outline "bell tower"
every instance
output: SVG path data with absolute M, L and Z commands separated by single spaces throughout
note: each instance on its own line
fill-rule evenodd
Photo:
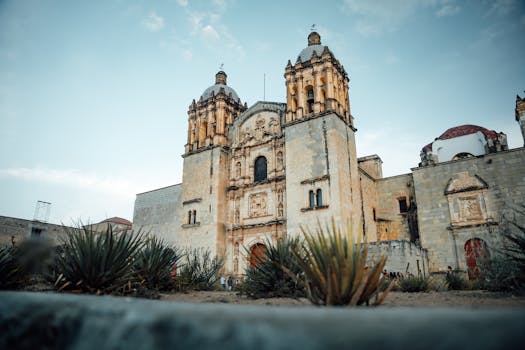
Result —
M 286 122 L 289 122 L 327 112 L 333 112 L 337 114 L 349 125 L 353 128 L 353 119 L 351 115 L 348 91 L 349 78 L 343 67 L 327 46 L 321 45 L 321 36 L 313 30 L 308 37 L 308 46 L 300 52 L 294 65 L 289 60 L 285 70 L 287 102 Z
M 225 72 L 221 70 L 215 75 L 215 84 L 205 90 L 198 101 L 193 100 L 189 107 L 188 116 L 188 130 L 187 143 L 185 147 L 185 154 L 189 153 L 211 145 L 218 145 L 227 146 L 228 142 L 227 137 L 227 127 L 232 124 L 234 119 L 247 108 L 246 104 L 242 104 L 240 99 L 235 91 L 227 85 L 227 76 Z
M 229 148 L 231 140 L 228 140 L 228 129 L 242 112 L 248 108 L 243 104 L 234 89 L 227 85 L 227 74 L 221 70 L 215 75 L 215 84 L 209 87 L 203 92 L 198 101 L 193 100 L 188 110 L 188 139 L 185 149 L 183 171 L 183 179 L 180 197 L 181 207 L 179 213 L 179 221 L 181 225 L 179 232 L 179 243 L 181 247 L 202 247 L 208 249 L 212 255 L 222 256 L 225 252 L 226 236 L 225 225 L 227 218 L 227 189 L 229 169 Z
M 318 221 L 324 222 L 332 219 L 344 226 L 351 222 L 355 235 L 363 229 L 359 224 L 362 213 L 361 199 L 355 142 L 355 130 L 351 113 L 348 90 L 349 79 L 346 71 L 327 46 L 323 45 L 319 34 L 313 30 L 308 37 L 308 45 L 300 52 L 294 65 L 289 60 L 285 70 L 287 103 L 284 127 L 286 138 L 285 150 L 286 158 L 287 232 L 296 235 L 302 225 L 316 226 Z

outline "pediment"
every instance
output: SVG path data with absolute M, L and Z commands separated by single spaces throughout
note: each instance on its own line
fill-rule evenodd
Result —
M 480 177 L 477 175 L 472 176 L 467 173 L 469 172 L 461 172 L 456 175 L 449 180 L 445 189 L 445 193 L 446 195 L 460 192 L 464 192 L 484 189 L 488 188 L 488 184 Z

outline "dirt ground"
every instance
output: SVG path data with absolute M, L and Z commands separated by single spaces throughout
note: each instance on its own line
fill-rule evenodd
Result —
M 516 297 L 511 295 L 481 291 L 444 291 L 440 292 L 414 293 L 390 292 L 382 306 L 385 307 L 460 307 L 475 308 L 498 307 L 521 308 L 525 308 L 525 296 Z M 186 293 L 161 294 L 161 300 L 198 303 L 221 303 L 240 304 L 263 305 L 307 306 L 312 304 L 305 298 L 296 299 L 290 298 L 273 298 L 251 299 L 244 296 L 239 296 L 236 292 L 220 291 L 194 291 Z

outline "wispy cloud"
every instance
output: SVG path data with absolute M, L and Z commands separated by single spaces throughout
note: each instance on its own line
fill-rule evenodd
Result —
M 393 32 L 399 29 L 407 19 L 419 10 L 423 8 L 433 8 L 437 17 L 451 16 L 460 12 L 461 7 L 456 4 L 455 0 L 376 0 L 372 1 L 364 0 L 343 0 L 343 9 L 346 13 L 355 17 L 354 27 L 357 32 L 364 36 L 380 35 L 387 32 Z
M 387 31 L 395 31 L 405 19 L 411 15 L 422 2 L 417 0 L 378 0 L 374 1 L 354 0 L 344 0 L 344 10 L 348 13 L 357 17 L 355 24 L 355 29 L 361 34 L 365 36 L 382 34 Z
M 160 31 L 164 26 L 164 18 L 160 16 L 154 11 L 152 11 L 143 21 L 142 23 L 145 28 L 150 31 L 157 32 L 155 31 Z
M 223 0 L 212 0 L 213 7 L 207 11 L 193 11 L 187 8 L 188 19 L 191 29 L 191 35 L 199 37 L 205 45 L 222 50 L 226 49 L 231 52 L 235 52 L 237 57 L 242 59 L 245 55 L 245 51 L 244 48 L 230 32 L 222 20 L 223 15 L 227 9 L 228 5 L 227 1 Z
M 444 0 L 442 1 L 441 1 L 440 5 L 437 11 L 436 10 L 436 15 L 437 17 L 441 17 L 452 16 L 457 14 L 461 11 L 461 7 L 460 6 L 455 4 L 453 1 Z
M 518 1 L 516 0 L 494 0 L 496 1 L 491 1 L 492 4 L 487 12 L 485 16 L 505 16 L 511 13 L 518 5 Z
M 53 184 L 76 188 L 110 194 L 125 196 L 130 196 L 136 192 L 135 187 L 128 180 L 106 176 L 102 176 L 98 174 L 90 173 L 86 173 L 78 170 L 66 169 L 30 168 L 6 168 L 0 170 L 0 178 L 3 177 L 15 178 L 31 182 L 36 182 Z
M 202 28 L 201 33 L 201 34 L 206 41 L 215 41 L 219 39 L 220 37 L 219 33 L 216 30 L 212 25 L 209 24 Z
M 188 0 L 177 0 L 177 3 L 182 7 L 187 7 L 188 5 Z

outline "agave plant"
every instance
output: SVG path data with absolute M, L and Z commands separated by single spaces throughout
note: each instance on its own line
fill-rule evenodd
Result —
M 18 257 L 18 247 L 0 247 L 0 290 L 7 289 L 16 289 L 22 286 L 27 280 L 27 275 L 25 270 L 20 263 Z
M 223 265 L 223 260 L 216 257 L 212 257 L 209 250 L 201 249 L 196 248 L 186 251 L 182 260 L 183 264 L 181 268 L 177 270 L 177 274 L 175 278 L 176 285 L 178 290 L 186 290 L 190 289 L 197 290 L 212 290 L 216 287 L 216 283 L 219 278 L 219 272 Z
M 163 240 L 155 237 L 149 237 L 145 245 L 138 255 L 135 261 L 134 266 L 137 275 L 142 284 L 147 288 L 158 290 L 168 290 L 173 288 L 173 275 L 176 270 L 178 261 L 181 259 L 182 255 L 177 248 L 168 246 Z
M 305 286 L 307 298 L 315 305 L 370 305 L 370 299 L 375 296 L 372 306 L 381 304 L 393 286 L 392 282 L 384 292 L 379 292 L 379 287 L 383 282 L 381 273 L 386 263 L 386 256 L 382 255 L 370 269 L 366 264 L 368 249 L 368 244 L 361 244 L 360 238 L 354 243 L 350 228 L 347 233 L 343 233 L 332 218 L 331 225 L 327 224 L 324 230 L 319 222 L 314 233 L 308 228 L 301 227 L 304 238 L 303 244 L 292 249 L 305 275 Z M 299 283 L 299 279 L 295 278 Z
M 133 268 L 133 263 L 144 244 L 143 234 L 130 232 L 115 233 L 110 226 L 104 233 L 96 232 L 87 225 L 79 229 L 68 230 L 68 234 L 62 246 L 61 253 L 55 258 L 55 273 L 58 274 L 55 285 L 59 291 L 64 290 L 101 294 L 122 293 L 135 282 L 135 276 Z
M 284 271 L 285 269 L 302 281 L 302 271 L 292 250 L 292 249 L 300 244 L 299 237 L 291 238 L 286 237 L 278 240 L 274 245 L 269 239 L 266 243 L 267 249 L 265 255 L 257 259 L 255 267 L 246 269 L 246 278 L 240 289 L 241 293 L 253 298 L 268 297 L 301 297 L 305 296 L 304 287 L 304 282 L 299 283 L 291 277 Z

